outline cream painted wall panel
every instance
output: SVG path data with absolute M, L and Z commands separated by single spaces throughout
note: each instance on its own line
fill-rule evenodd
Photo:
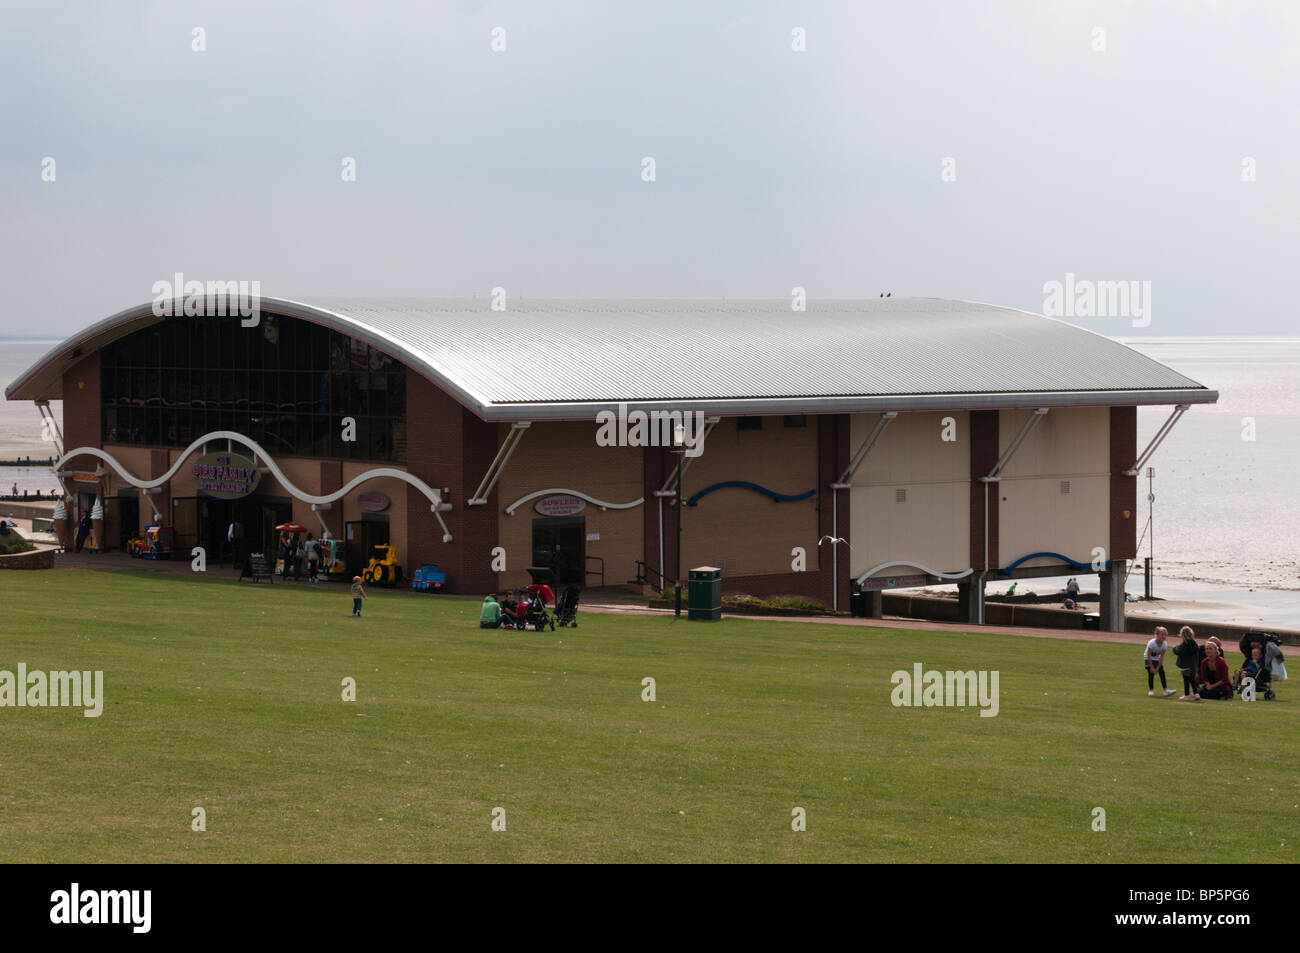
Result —
M 1109 474 L 1109 407 L 1088 407 L 1084 408 L 1057 408 L 1050 410 L 1029 435 L 1003 471 L 1003 479 L 1040 476 L 1060 476 L 1067 479 L 1072 475 Z M 1007 410 L 999 414 L 999 454 L 1003 453 L 1033 411 Z
M 950 413 L 902 413 L 889 424 L 855 475 L 853 485 L 868 485 L 886 483 L 967 482 L 969 475 L 969 415 L 964 412 Z M 879 419 L 877 414 L 854 414 L 851 423 L 850 455 L 858 450 Z M 952 418 L 954 441 L 942 440 L 945 418 Z
M 933 483 L 929 484 L 896 484 L 852 487 L 852 532 L 851 573 L 856 577 L 887 560 L 903 560 L 917 563 L 941 572 L 957 572 L 969 568 L 969 491 L 966 483 Z M 896 503 L 896 489 L 906 489 L 906 503 Z
M 999 542 L 998 565 L 1005 567 L 1031 552 L 1051 551 L 1081 562 L 1092 560 L 1093 547 L 1108 547 L 1109 480 L 1107 476 L 1071 476 L 1069 495 L 1062 495 L 1058 478 L 1006 480 L 994 485 L 1000 492 Z M 1045 565 L 1053 561 L 1043 560 L 1033 563 Z
M 959 571 L 969 568 L 969 415 L 964 412 L 902 414 L 889 424 L 855 475 L 851 495 L 851 572 L 856 576 L 888 560 L 901 559 L 941 571 Z M 853 415 L 850 453 L 857 451 L 880 417 L 876 414 Z M 952 419 L 953 441 L 943 441 L 946 417 Z M 906 503 L 896 503 L 896 490 L 906 490 Z

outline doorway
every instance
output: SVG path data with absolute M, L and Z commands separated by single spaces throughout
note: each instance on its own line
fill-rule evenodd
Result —
M 586 538 L 585 517 L 534 518 L 532 530 L 532 566 L 542 566 L 552 568 L 560 585 L 576 584 L 582 586 L 585 582 L 585 544 Z
M 359 575 L 374 554 L 374 547 L 390 543 L 389 529 L 389 519 L 386 515 L 370 514 L 363 514 L 362 520 L 345 523 L 345 555 L 348 576 Z
M 140 534 L 139 504 L 138 496 L 122 493 L 108 502 L 117 504 L 107 510 L 116 518 L 116 534 L 119 551 L 127 552 L 127 544 L 130 539 Z M 113 536 L 106 527 L 106 535 Z

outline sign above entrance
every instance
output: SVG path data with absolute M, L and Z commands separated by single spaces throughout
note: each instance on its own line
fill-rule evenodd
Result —
M 929 578 L 923 574 L 906 575 L 883 577 L 878 577 L 866 580 L 861 583 L 861 589 L 868 591 L 873 591 L 897 588 L 914 588 L 926 585 Z
M 554 517 L 574 515 L 584 510 L 586 506 L 586 502 L 580 498 L 569 494 L 556 494 L 540 498 L 534 505 L 535 511 L 541 515 Z
M 260 473 L 251 460 L 239 454 L 224 452 L 204 455 L 193 463 L 193 473 L 198 491 L 214 498 L 228 500 L 244 497 L 253 492 L 260 480 Z
M 365 512 L 381 512 L 389 508 L 391 500 L 387 494 L 376 491 L 360 493 L 357 498 L 359 508 Z

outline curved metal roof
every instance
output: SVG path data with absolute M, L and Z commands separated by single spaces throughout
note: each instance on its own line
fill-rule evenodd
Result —
M 1116 341 L 1058 320 L 992 305 L 937 299 L 814 300 L 801 312 L 792 311 L 789 300 L 682 300 L 512 299 L 506 311 L 493 311 L 489 299 L 262 298 L 260 310 L 323 324 L 371 344 L 414 368 L 484 419 L 590 418 L 596 410 L 619 403 L 730 414 L 974 409 L 1004 407 L 1202 403 L 1217 401 L 1217 393 Z M 59 399 L 63 373 L 93 350 L 157 321 L 150 303 L 115 314 L 60 344 L 6 389 L 8 399 Z

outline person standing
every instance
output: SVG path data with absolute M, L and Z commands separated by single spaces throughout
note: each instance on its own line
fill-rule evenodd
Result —
M 353 610 L 352 615 L 355 617 L 361 617 L 362 602 L 367 598 L 360 576 L 354 576 L 351 588 L 351 593 L 353 600 Z
M 1074 602 L 1077 607 L 1079 596 L 1080 586 L 1076 578 L 1072 577 L 1067 583 L 1067 597 Z
M 305 551 L 309 574 L 309 581 L 313 583 L 317 582 L 319 560 L 320 556 L 319 543 L 314 538 L 313 533 L 308 533 L 305 547 Z
M 1163 694 L 1166 698 L 1176 692 L 1168 687 L 1163 666 L 1163 657 L 1166 651 L 1168 632 L 1164 626 L 1157 626 L 1154 631 L 1154 636 L 1147 644 L 1144 654 L 1144 665 L 1147 675 L 1149 688 L 1148 697 L 1154 697 L 1154 678 L 1158 673 L 1162 686 Z
M 1284 663 L 1284 655 L 1280 647 L 1278 639 L 1275 635 L 1267 635 L 1263 646 L 1265 658 L 1267 662 L 1271 677 L 1275 681 L 1287 681 L 1287 674 Z
M 1199 698 L 1197 691 L 1197 682 L 1202 654 L 1201 647 L 1196 643 L 1194 633 L 1191 627 L 1184 625 L 1180 630 L 1180 643 L 1172 649 L 1183 680 L 1184 694 L 1179 700 L 1195 700 Z
M 75 542 L 75 553 L 81 553 L 85 541 L 92 529 L 92 522 L 90 512 L 84 512 L 79 521 Z

